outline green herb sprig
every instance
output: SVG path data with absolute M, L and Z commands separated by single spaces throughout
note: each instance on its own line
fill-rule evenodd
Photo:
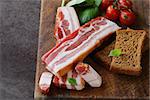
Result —
M 76 79 L 72 78 L 68 78 L 68 82 L 72 85 L 77 85 Z
M 121 49 L 113 49 L 115 50 L 111 50 L 109 54 L 109 56 L 113 56 L 117 57 L 121 55 L 122 53 Z
M 75 7 L 77 13 L 81 24 L 82 25 L 94 18 L 98 16 L 99 14 L 99 7 L 102 1 L 103 0 L 72 0 L 65 5 L 67 6 L 71 6 Z

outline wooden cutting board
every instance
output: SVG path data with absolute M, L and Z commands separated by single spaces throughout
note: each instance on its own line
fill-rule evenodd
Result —
M 34 95 L 35 99 L 41 99 L 46 98 L 44 99 L 51 98 L 89 98 L 110 99 L 124 99 L 135 98 L 148 99 L 150 94 L 149 93 L 149 54 L 147 51 L 144 55 L 144 57 L 142 60 L 143 72 L 141 76 L 137 77 L 133 76 L 121 75 L 115 74 L 107 70 L 103 64 L 99 63 L 99 51 L 96 52 L 96 55 L 89 55 L 84 61 L 88 63 L 94 67 L 94 69 L 100 73 L 103 79 L 103 83 L 101 87 L 99 88 L 91 88 L 91 87 L 87 85 L 85 89 L 81 91 L 68 90 L 64 89 L 58 88 L 52 85 L 50 91 L 51 92 L 47 95 L 42 94 L 39 89 L 38 84 L 41 73 L 46 70 L 44 64 L 42 64 L 41 60 L 41 56 L 49 50 L 55 45 L 55 40 L 53 36 L 53 32 L 54 28 L 56 11 L 58 6 L 60 6 L 61 0 L 41 0 L 41 6 L 40 27 L 39 34 L 38 49 L 37 64 L 36 69 L 35 88 Z M 149 21 L 148 10 L 149 12 L 149 0 L 134 0 L 134 9 L 137 13 L 140 19 L 138 20 L 140 28 L 143 28 L 149 31 L 148 27 Z M 93 59 L 97 58 L 96 59 L 96 60 Z

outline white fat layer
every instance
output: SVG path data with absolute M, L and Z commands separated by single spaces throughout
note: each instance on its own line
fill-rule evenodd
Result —
M 67 9 L 70 15 L 71 20 L 69 20 L 70 25 L 69 26 L 70 31 L 71 29 L 71 33 L 78 29 L 80 26 L 80 24 L 75 10 L 73 7 L 67 7 Z
M 52 74 L 49 72 L 43 72 L 40 78 L 39 85 L 39 86 L 42 85 L 46 84 L 46 85 L 50 87 L 52 79 L 53 74 Z
M 87 83 L 92 87 L 100 87 L 102 83 L 102 79 L 101 76 L 98 76 L 97 79 L 94 80 Z
M 106 19 L 105 19 L 107 23 L 107 25 L 104 25 L 100 26 L 100 30 L 95 32 L 96 33 L 92 33 L 92 35 L 85 41 L 75 49 L 69 51 L 65 51 L 65 50 L 68 46 L 61 51 L 56 57 L 57 58 L 53 59 L 53 61 L 48 64 L 49 70 L 52 67 L 54 67 L 53 72 L 55 74 L 60 70 L 65 67 L 74 62 L 74 60 L 78 58 L 79 56 L 80 55 L 86 52 L 94 46 L 96 45 L 94 44 L 98 43 L 96 42 L 102 39 L 106 36 L 107 36 L 111 33 L 116 31 L 117 30 L 121 28 L 117 26 L 118 25 L 114 23 Z M 77 53 L 73 56 L 68 59 L 62 63 L 58 65 L 54 65 L 54 63 L 55 63 L 65 56 L 69 54 L 70 54 L 77 49 L 82 47 L 86 42 L 87 44 L 87 46 L 82 50 Z M 79 35 L 75 38 L 64 43 L 59 47 L 56 50 L 60 48 L 62 46 L 66 44 L 69 44 L 70 45 L 77 41 L 77 39 L 84 33 L 80 32 L 79 31 Z M 92 29 L 93 26 L 88 27 L 90 28 L 86 28 L 87 31 Z M 96 37 L 93 39 L 92 39 L 90 43 L 88 42 L 92 37 Z

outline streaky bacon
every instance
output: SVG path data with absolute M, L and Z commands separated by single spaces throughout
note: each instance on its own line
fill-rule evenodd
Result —
M 56 20 L 55 24 L 54 35 L 57 41 L 57 43 L 58 43 L 68 36 L 68 35 L 72 33 L 80 27 L 80 24 L 76 13 L 73 7 L 59 7 L 57 10 Z M 48 56 L 48 55 L 61 45 L 62 44 L 56 44 L 55 48 L 52 49 L 43 56 L 42 58 L 43 62 Z M 78 34 L 74 33 L 76 34 L 71 34 L 73 35 L 69 38 L 68 39 L 76 38 L 74 37 Z
M 98 72 L 95 71 L 94 68 L 93 68 L 88 64 L 80 62 L 76 65 L 75 69 L 78 74 L 92 87 L 100 87 L 102 83 L 102 79 L 100 75 L 99 76 Z
M 57 43 L 58 43 L 65 38 L 65 37 L 73 32 L 80 27 L 80 24 L 76 13 L 74 8 L 72 7 L 59 7 L 57 10 L 57 12 L 55 24 L 54 35 L 57 41 Z
M 47 65 L 47 69 L 53 73 L 54 75 L 58 75 L 59 77 L 59 72 L 64 70 L 63 69 L 66 67 L 71 66 L 79 61 L 81 61 L 100 44 L 98 43 L 101 43 L 114 32 L 119 29 L 121 28 L 116 24 L 103 17 L 97 17 L 79 28 L 74 32 L 70 34 L 59 43 L 53 48 L 45 54 L 42 58 L 43 62 L 45 62 Z
M 77 75 L 77 72 L 74 70 L 69 71 L 66 75 L 65 75 L 61 77 L 54 76 L 53 81 L 54 85 L 58 87 L 63 88 L 77 90 L 82 90 L 85 86 L 85 82 L 81 77 L 78 73 Z M 70 84 L 68 81 L 69 78 L 71 78 L 75 79 L 77 84 L 75 85 Z

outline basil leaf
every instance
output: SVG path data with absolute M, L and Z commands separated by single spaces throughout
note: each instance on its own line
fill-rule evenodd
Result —
M 97 16 L 99 11 L 98 7 L 87 7 L 89 8 L 81 9 L 78 13 L 78 14 L 80 22 L 82 25 L 89 21 Z
M 77 85 L 77 83 L 75 79 L 73 78 L 68 78 L 68 82 L 72 85 Z
M 99 6 L 102 2 L 102 0 L 95 0 L 95 5 L 99 7 Z
M 109 56 L 116 56 L 116 57 L 121 55 L 122 54 L 121 49 L 113 49 L 115 50 L 111 50 Z
M 95 0 L 72 0 L 65 5 L 67 6 L 90 6 L 94 4 L 95 4 Z

